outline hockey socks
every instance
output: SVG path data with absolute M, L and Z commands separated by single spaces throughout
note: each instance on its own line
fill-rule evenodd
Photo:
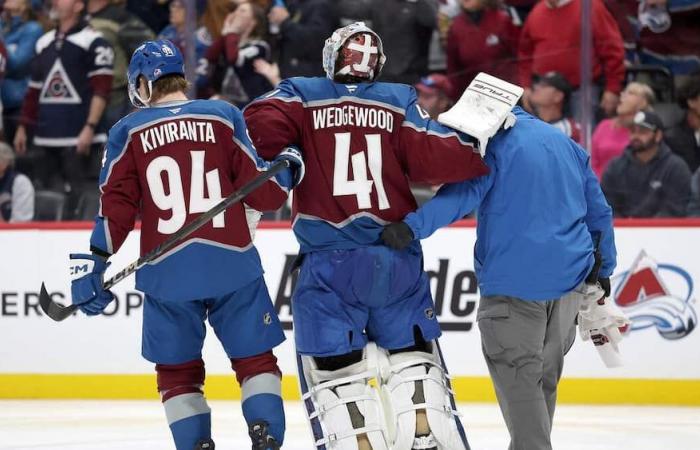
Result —
M 238 359 L 232 359 L 232 366 L 236 372 L 237 378 L 241 386 L 242 396 L 242 411 L 248 425 L 252 427 L 261 422 L 266 423 L 269 434 L 280 446 L 283 442 L 285 430 L 285 418 L 281 393 L 281 373 L 277 365 L 277 360 L 271 351 L 256 356 Z
M 203 361 L 200 359 L 177 365 L 155 365 L 158 376 L 158 388 L 161 396 L 167 419 L 177 450 L 192 450 L 200 441 L 211 438 L 211 417 L 210 410 L 204 397 L 202 390 L 205 374 Z

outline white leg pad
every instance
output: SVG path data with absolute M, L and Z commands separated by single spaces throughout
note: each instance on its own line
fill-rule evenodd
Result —
M 302 395 L 303 400 L 312 400 L 315 411 L 308 414 L 309 420 L 318 419 L 323 430 L 324 437 L 315 441 L 316 448 L 325 445 L 328 450 L 359 450 L 357 436 L 365 434 L 373 450 L 385 450 L 389 449 L 380 397 L 376 390 L 367 384 L 369 379 L 378 378 L 375 351 L 365 349 L 363 360 L 359 362 L 335 371 L 318 370 L 312 357 L 302 356 L 304 376 L 309 387 L 307 392 Z M 353 427 L 353 417 L 357 420 L 357 412 L 362 415 L 364 425 L 358 428 Z M 368 352 L 375 360 L 368 360 Z
M 414 441 L 419 444 L 415 437 L 416 429 L 416 411 L 425 409 L 430 430 L 439 450 L 463 450 L 467 448 L 457 426 L 459 413 L 452 407 L 453 393 L 449 387 L 448 376 L 443 369 L 443 364 L 435 344 L 432 354 L 417 351 L 399 353 L 391 355 L 386 351 L 381 366 L 381 393 L 385 411 L 387 415 L 387 427 L 393 450 L 409 450 L 414 448 Z M 413 402 L 417 382 L 422 384 L 423 394 L 423 402 Z

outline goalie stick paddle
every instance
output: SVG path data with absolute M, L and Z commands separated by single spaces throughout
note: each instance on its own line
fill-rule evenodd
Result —
M 281 160 L 270 166 L 268 170 L 258 176 L 224 199 L 212 208 L 195 219 L 147 254 L 142 256 L 102 284 L 106 291 L 146 264 L 156 259 L 172 248 L 181 241 L 235 203 L 240 201 L 271 178 L 282 170 L 290 166 L 289 160 Z M 41 308 L 47 316 L 55 321 L 61 321 L 73 314 L 78 307 L 76 305 L 64 306 L 52 300 L 44 283 L 42 282 L 39 298 L 39 303 Z

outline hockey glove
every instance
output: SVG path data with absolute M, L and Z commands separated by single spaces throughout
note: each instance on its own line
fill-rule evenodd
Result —
M 77 306 L 84 313 L 89 316 L 101 314 L 106 307 L 114 298 L 112 291 L 102 289 L 104 273 L 110 264 L 103 258 L 95 255 L 85 254 L 71 254 L 70 257 L 71 262 L 70 271 L 72 279 L 71 288 L 72 303 Z
M 409 246 L 414 239 L 414 235 L 412 230 L 404 221 L 392 223 L 384 227 L 384 229 L 381 234 L 381 238 L 385 245 L 395 250 L 402 250 Z
M 297 186 L 303 179 L 305 174 L 305 165 L 301 153 L 297 147 L 292 146 L 288 146 L 280 153 L 276 157 L 273 162 L 284 160 L 289 161 L 292 174 L 292 188 Z

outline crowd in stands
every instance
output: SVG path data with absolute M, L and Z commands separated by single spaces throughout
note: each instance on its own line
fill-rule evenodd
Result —
M 158 37 L 172 40 L 184 51 L 192 44 L 197 66 L 192 90 L 197 98 L 220 98 L 242 107 L 271 89 L 282 79 L 295 76 L 324 76 L 321 58 L 324 41 L 336 27 L 361 19 L 381 35 L 387 60 L 380 80 L 415 85 L 421 106 L 434 118 L 453 104 L 478 72 L 486 72 L 525 87 L 522 106 L 582 144 L 581 120 L 584 114 L 595 124 L 590 145 L 591 164 L 617 217 L 700 217 L 700 0 L 590 0 L 592 94 L 583 101 L 581 83 L 581 16 L 585 0 L 31 0 L 4 0 L 0 25 L 0 56 L 2 116 L 2 142 L 0 146 L 0 222 L 39 220 L 92 220 L 99 207 L 98 177 L 108 129 L 132 110 L 128 95 L 126 70 L 131 53 L 144 41 Z M 188 17 L 196 17 L 195 32 L 188 34 Z M 417 187 L 416 193 L 431 193 L 430 187 Z

